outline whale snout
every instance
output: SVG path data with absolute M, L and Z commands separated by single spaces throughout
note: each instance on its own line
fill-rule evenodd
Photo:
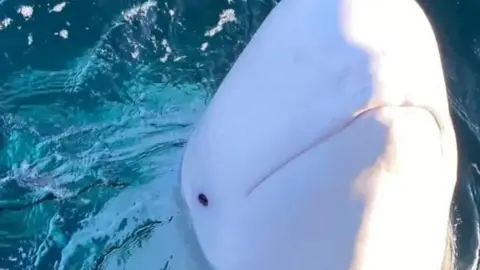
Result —
M 442 67 L 435 37 L 426 17 L 414 1 L 354 0 L 282 0 L 270 13 L 226 76 L 190 138 L 183 156 L 181 175 L 181 192 L 188 209 L 199 245 L 214 270 L 316 269 L 387 269 L 381 262 L 398 261 L 392 254 L 408 253 L 411 259 L 434 264 L 445 237 L 441 223 L 448 219 L 447 210 L 455 184 L 456 147 Z M 435 179 L 441 182 L 431 199 L 425 204 L 422 196 Z M 425 239 L 411 248 L 411 236 L 420 231 Z M 418 213 L 428 212 L 433 206 L 442 209 L 431 214 L 431 219 L 424 221 Z M 423 221 L 416 230 L 409 221 L 412 215 Z M 421 258 L 422 250 L 429 250 L 428 254 Z

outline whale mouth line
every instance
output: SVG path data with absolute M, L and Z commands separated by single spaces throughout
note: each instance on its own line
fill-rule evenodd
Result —
M 384 108 L 419 108 L 424 110 L 430 113 L 434 118 L 438 126 L 441 134 L 444 129 L 439 117 L 437 113 L 431 108 L 427 106 L 419 106 L 406 102 L 399 105 L 383 104 L 376 106 L 371 107 L 360 111 L 356 114 L 350 119 L 341 125 L 335 128 L 331 131 L 325 134 L 323 134 L 315 139 L 305 147 L 301 148 L 298 152 L 287 158 L 269 171 L 257 181 L 248 189 L 247 188 L 246 197 L 250 196 L 261 184 L 265 182 L 273 175 L 285 167 L 298 157 L 302 155 L 311 149 L 325 142 L 344 131 L 348 127 L 359 118 L 364 115 L 372 111 Z

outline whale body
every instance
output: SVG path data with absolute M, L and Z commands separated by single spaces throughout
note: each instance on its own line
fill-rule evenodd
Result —
M 191 136 L 184 152 L 181 173 L 181 194 L 187 206 L 198 242 L 207 260 L 214 270 L 317 269 L 441 269 L 446 250 L 451 203 L 456 183 L 457 165 L 457 151 L 441 60 L 434 32 L 426 16 L 415 1 L 355 0 L 282 0 L 269 14 L 227 74 Z

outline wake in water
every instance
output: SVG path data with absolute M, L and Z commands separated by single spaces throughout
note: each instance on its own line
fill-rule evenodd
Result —
M 115 246 L 140 227 L 169 223 L 178 210 L 172 209 L 167 211 L 157 204 L 171 202 L 172 187 L 176 182 L 176 172 L 182 147 L 185 142 L 192 124 L 204 104 L 204 92 L 193 86 L 185 86 L 181 89 L 153 83 L 149 88 L 142 84 L 143 94 L 148 103 L 135 106 L 113 103 L 100 107 L 90 113 L 77 110 L 62 110 L 59 105 L 57 113 L 54 106 L 49 108 L 22 110 L 5 122 L 9 132 L 2 154 L 2 165 L 11 170 L 4 170 L 4 176 L 0 181 L 0 195 L 2 199 L 0 206 L 2 238 L 1 254 L 10 254 L 9 261 L 35 265 L 34 269 L 50 269 L 53 257 L 61 257 L 60 266 L 71 266 L 79 262 L 85 265 L 77 269 L 89 269 L 86 258 L 90 257 L 93 265 L 99 258 L 97 253 L 110 246 Z M 114 210 L 101 210 L 109 199 L 124 191 L 132 192 L 151 182 L 153 187 L 148 188 L 148 194 L 127 196 L 119 201 L 123 206 Z M 91 232 L 87 232 L 92 219 L 99 212 L 107 211 L 104 222 L 110 222 L 106 229 L 99 225 L 102 219 L 98 216 Z M 149 102 L 153 108 L 157 103 L 165 107 L 160 111 L 150 108 Z M 65 115 L 56 119 L 47 116 L 54 113 Z M 163 94 L 152 96 L 157 90 L 162 88 Z M 12 250 L 14 246 L 22 247 L 18 251 Z M 20 250 L 27 250 L 36 253 L 24 253 Z M 149 198 L 153 195 L 159 202 Z M 133 227 L 125 228 L 127 222 Z M 133 217 L 128 218 L 129 213 L 134 213 Z M 122 230 L 127 236 L 122 236 Z

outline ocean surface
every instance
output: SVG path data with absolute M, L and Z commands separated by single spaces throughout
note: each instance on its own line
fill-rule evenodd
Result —
M 194 253 L 181 235 L 182 212 L 173 193 L 178 184 L 178 172 L 182 149 L 193 127 L 224 76 L 277 0 L 69 0 L 0 0 L 0 269 L 16 270 L 159 269 L 168 270 L 203 269 L 193 263 Z M 460 1 L 420 1 L 433 23 L 440 43 L 460 149 L 459 180 L 453 210 L 456 226 L 458 251 L 458 269 L 478 269 L 479 244 L 480 112 L 480 1 L 468 0 Z

